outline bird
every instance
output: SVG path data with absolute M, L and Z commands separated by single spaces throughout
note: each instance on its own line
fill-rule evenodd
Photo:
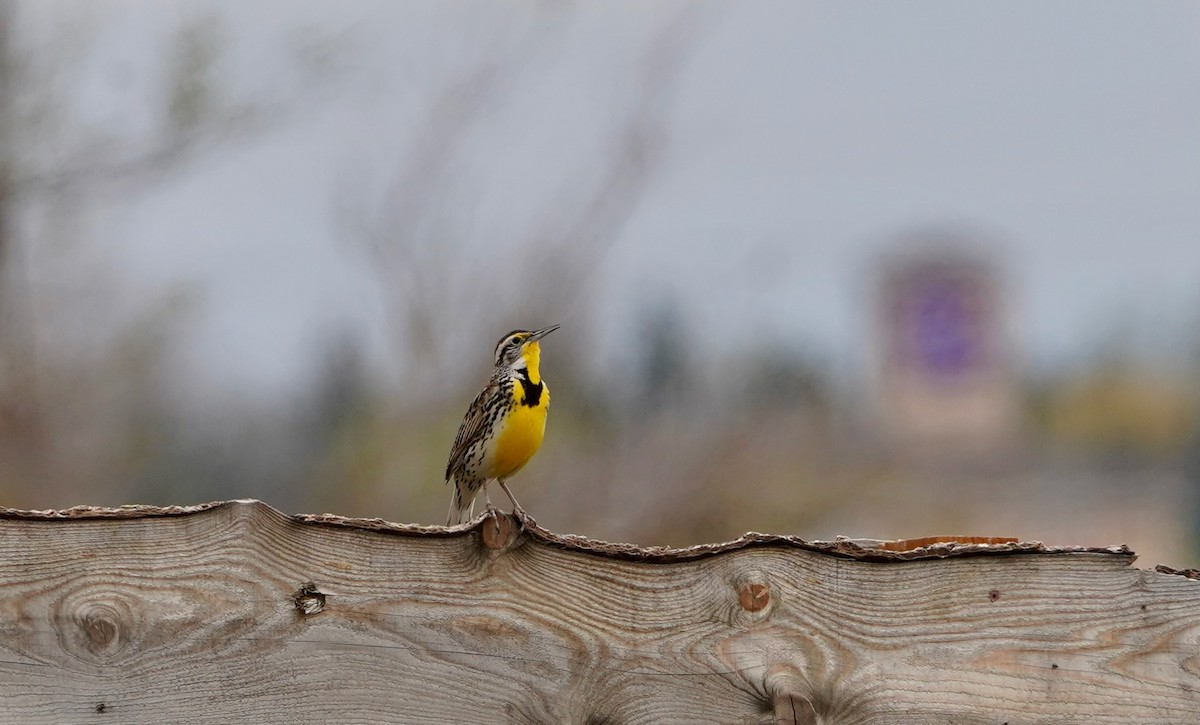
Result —
M 541 446 L 550 399 L 549 390 L 540 373 L 540 340 L 561 326 L 555 325 L 536 330 L 513 330 L 499 339 L 495 346 L 493 374 L 484 389 L 475 397 L 458 429 L 448 460 L 445 477 L 446 483 L 455 482 L 447 518 L 447 526 L 463 523 L 470 519 L 478 493 L 483 490 L 488 512 L 496 513 L 487 492 L 487 484 L 494 479 L 511 499 L 514 513 L 523 516 L 524 512 L 508 487 L 506 481 L 524 467 Z

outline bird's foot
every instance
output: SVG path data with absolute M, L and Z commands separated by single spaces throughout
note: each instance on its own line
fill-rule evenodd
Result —
M 522 530 L 524 530 L 528 527 L 536 527 L 536 522 L 523 508 L 518 505 L 514 505 L 513 511 L 513 515 L 518 522 Z
M 498 535 L 500 532 L 500 517 L 504 514 L 489 501 L 485 505 L 485 514 L 491 517 L 492 522 Z

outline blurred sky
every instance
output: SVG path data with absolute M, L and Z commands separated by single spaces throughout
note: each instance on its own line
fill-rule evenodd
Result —
M 1194 341 L 1200 303 L 1200 5 L 1194 2 L 818 2 L 703 3 L 695 13 L 690 55 L 671 107 L 663 166 L 600 269 L 601 304 L 589 321 L 604 340 L 617 341 L 638 305 L 677 295 L 708 352 L 720 356 L 764 334 L 812 351 L 839 370 L 858 367 L 868 320 L 871 275 L 880 256 L 897 250 L 897 237 L 921 228 L 950 226 L 972 232 L 1007 275 L 1022 350 L 1035 370 L 1074 362 L 1119 333 L 1152 358 L 1178 359 Z M 336 212 L 340 200 L 361 190 L 372 196 L 406 151 L 407 135 L 435 86 L 490 43 L 505 44 L 536 22 L 544 6 L 531 3 L 355 2 L 169 2 L 25 2 L 21 8 L 31 45 L 49 41 L 67 21 L 84 15 L 93 38 L 81 85 L 85 117 L 137 131 L 138 112 L 173 28 L 186 19 L 215 13 L 230 41 L 222 75 L 234 90 L 267 94 L 302 82 L 288 52 L 306 42 L 328 51 L 333 82 L 267 132 L 214 154 L 147 194 L 107 200 L 90 241 L 113 250 L 132 290 L 194 285 L 202 294 L 187 343 L 194 370 L 247 391 L 273 393 L 303 385 L 321 340 L 341 325 L 359 331 L 374 356 L 387 357 L 379 295 Z M 547 203 L 596 147 L 597 132 L 656 30 L 682 6 L 622 1 L 586 6 L 522 78 L 513 98 L 469 141 L 479 205 L 468 212 L 496 236 L 479 241 L 481 258 L 521 243 L 525 209 Z M 552 311 L 528 324 L 563 322 Z M 485 366 L 491 338 L 480 347 Z

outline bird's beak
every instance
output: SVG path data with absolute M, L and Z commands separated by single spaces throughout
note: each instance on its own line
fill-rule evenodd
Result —
M 526 338 L 525 343 L 533 342 L 539 340 L 560 327 L 560 325 L 551 325 L 553 326 L 546 327 L 533 332 Z

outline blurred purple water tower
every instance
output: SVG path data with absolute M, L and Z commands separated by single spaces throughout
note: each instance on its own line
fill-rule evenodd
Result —
M 907 255 L 885 261 L 877 295 L 873 367 L 876 375 L 875 404 L 883 437 L 900 451 L 922 457 L 956 460 L 1011 454 L 1021 437 L 1020 390 L 1014 363 L 1015 355 L 1006 300 L 996 266 L 953 245 L 941 244 L 937 250 Z

